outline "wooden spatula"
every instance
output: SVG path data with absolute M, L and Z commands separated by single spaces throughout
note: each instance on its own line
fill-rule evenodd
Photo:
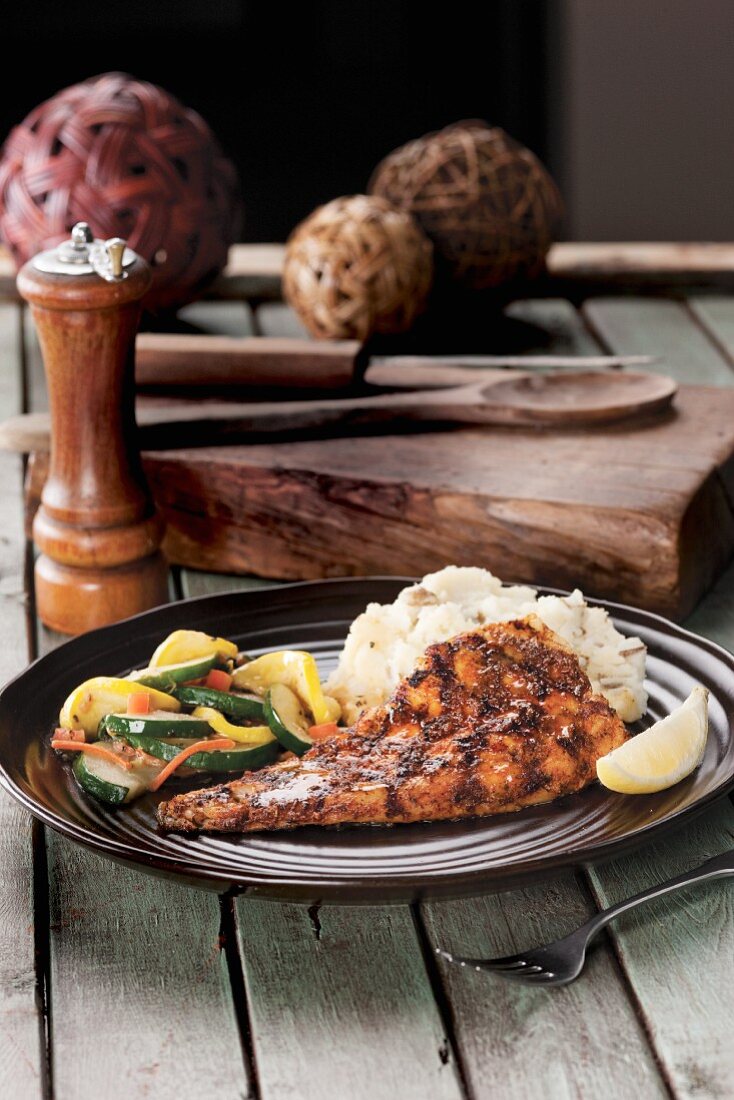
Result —
M 152 450 L 229 443 L 257 434 L 325 430 L 332 434 L 337 427 L 343 435 L 359 425 L 398 421 L 445 422 L 513 426 L 562 427 L 592 426 L 667 408 L 678 387 L 669 377 L 649 373 L 589 372 L 560 372 L 543 375 L 497 371 L 494 379 L 484 372 L 481 382 L 444 389 L 379 394 L 343 399 L 249 403 L 186 400 L 172 404 L 168 398 L 138 399 L 137 417 L 141 432 L 141 447 Z M 25 452 L 49 448 L 48 421 L 44 414 L 33 414 L 5 421 L 0 427 L 0 448 Z

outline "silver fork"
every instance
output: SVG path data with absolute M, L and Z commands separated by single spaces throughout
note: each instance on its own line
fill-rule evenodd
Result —
M 436 947 L 436 953 L 449 962 L 479 971 L 489 971 L 509 980 L 547 986 L 565 985 L 579 976 L 583 968 L 589 943 L 611 920 L 645 902 L 692 884 L 734 875 L 734 849 L 706 861 L 696 868 L 642 892 L 599 912 L 569 935 L 546 945 L 510 956 L 491 959 L 481 959 L 458 956 Z

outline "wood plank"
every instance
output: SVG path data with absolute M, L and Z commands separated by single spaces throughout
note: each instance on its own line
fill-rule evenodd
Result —
M 36 412 L 48 410 L 48 398 L 43 361 L 37 336 L 29 308 L 23 307 L 23 329 L 26 353 L 26 386 L 28 409 Z
M 127 1097 L 142 1100 L 152 1094 L 173 1100 L 198 1100 L 205 1095 L 241 1096 L 253 1088 L 248 1051 L 243 1052 L 223 940 L 218 897 L 111 863 L 51 832 L 47 837 L 51 927 L 52 1051 L 56 1094 L 82 1100 L 123 1093 Z M 97 1028 L 79 1028 L 79 1020 L 89 1016 L 91 1006 L 96 1019 L 108 1021 L 116 1040 L 105 1045 L 102 1059 Z M 47 651 L 66 639 L 39 625 L 42 651 Z M 206 1042 L 182 1041 L 183 1036 L 206 1036 Z
M 0 301 L 7 302 L 14 302 L 19 300 L 15 283 L 15 266 L 10 252 L 5 245 L 0 245 Z
M 734 371 L 700 327 L 693 323 L 689 311 L 684 303 L 667 299 L 619 298 L 599 298 L 588 301 L 583 308 L 583 314 L 607 350 L 621 354 L 649 354 L 662 356 L 662 360 L 656 369 L 684 383 L 700 385 L 733 385 Z
M 184 597 L 190 597 L 210 595 L 233 591 L 252 590 L 271 586 L 274 582 L 268 579 L 255 576 L 236 576 L 184 569 L 181 572 L 181 583 Z
M 325 1096 L 392 1098 L 396 1095 L 424 1100 L 462 1096 L 453 1057 L 427 977 L 411 913 L 408 906 L 370 907 L 333 906 L 317 908 L 244 899 L 237 901 L 238 927 L 252 1020 L 252 1032 L 262 1100 L 289 1095 L 320 1100 Z M 181 570 L 181 583 L 184 597 L 259 587 L 266 582 L 250 577 L 232 577 Z
M 137 1100 L 152 1096 L 174 1100 L 197 1100 L 212 1095 L 231 1097 L 245 1095 L 252 1084 L 245 1069 L 220 928 L 219 908 L 216 896 L 120 867 L 55 835 L 49 834 L 49 854 L 53 1020 L 52 1039 L 55 1094 L 80 1100 L 120 1095 Z
M 668 1095 L 612 953 L 603 943 L 591 956 L 582 980 L 562 990 L 552 991 L 521 986 L 440 961 L 441 975 L 451 1006 L 471 1093 L 478 1097 L 492 1094 L 508 1100 L 542 1097 L 658 1097 Z M 594 908 L 573 875 L 567 874 L 546 885 L 485 898 L 422 905 L 422 912 L 431 943 L 451 951 L 481 957 L 503 956 L 570 932 L 590 916 Z
M 687 305 L 697 321 L 730 365 L 734 366 L 734 295 L 715 295 L 699 296 L 693 295 L 688 297 Z
M 0 792 L 0 1096 L 29 1098 L 40 1097 L 44 1094 L 45 1058 L 43 1039 L 45 1029 L 40 1013 L 43 1005 L 36 993 L 41 990 L 42 975 L 36 973 L 34 883 L 34 833 L 38 844 L 43 844 L 41 827 L 33 826 L 31 816 L 4 792 Z M 18 459 L 4 454 L 0 459 L 0 476 L 7 489 L 0 498 L 0 523 L 3 535 L 0 545 L 0 613 L 3 625 L 3 645 L 0 651 L 0 682 L 4 683 L 21 671 L 28 658 L 23 567 L 25 543 L 20 509 L 22 470 Z M 44 928 L 38 927 L 38 943 L 43 943 Z M 38 920 L 43 921 L 43 906 L 38 910 Z
M 734 925 L 731 893 L 724 885 L 660 900 L 610 925 L 610 933 L 632 986 L 657 1054 L 675 1094 L 682 1097 L 727 1095 L 730 1088 L 733 1055 L 729 1035 L 733 996 L 729 968 L 721 960 L 730 960 L 734 951 Z M 702 371 L 725 386 L 731 381 L 726 365 L 683 306 L 672 303 L 642 303 L 598 302 L 588 306 L 612 351 L 651 350 L 661 342 L 669 349 L 680 377 L 687 381 Z M 706 815 L 668 838 L 644 847 L 631 856 L 598 866 L 590 872 L 590 882 L 598 904 L 606 905 L 670 877 L 716 853 L 730 848 L 734 827 L 734 807 L 726 799 Z M 688 623 L 732 648 L 734 641 L 734 575 L 730 569 Z
M 42 830 L 14 800 L 0 790 L 0 1096 L 30 1099 L 44 1096 L 45 1059 L 44 1024 L 41 1014 L 43 997 L 41 989 L 42 974 L 36 974 L 34 891 L 34 835 L 41 844 Z M 0 680 L 2 684 L 21 671 L 29 656 L 24 581 L 25 540 L 22 525 L 22 468 L 18 457 L 0 455 L 0 477 L 5 488 L 0 498 L 0 615 L 3 625 L 3 644 L 0 648 Z M 16 344 L 17 320 L 16 307 L 4 304 L 0 306 L 0 359 L 5 367 L 0 373 L 0 417 L 20 411 L 21 403 Z M 39 927 L 39 947 L 43 939 L 43 929 Z M 43 911 L 40 907 L 37 920 L 43 921 Z
M 582 356 L 599 354 L 599 346 L 570 301 L 562 298 L 550 298 L 543 300 L 522 299 L 511 303 L 504 313 L 513 320 L 538 328 L 538 341 L 523 344 L 523 354 L 540 354 L 552 348 L 552 353 L 556 355 Z
M 293 309 L 281 302 L 265 303 L 259 307 L 257 314 L 262 333 L 266 336 L 277 336 L 299 338 L 304 338 L 309 334 Z
M 734 1062 L 734 1047 L 731 1042 L 731 1022 L 734 1006 L 731 961 L 734 954 L 734 894 L 726 881 L 661 898 L 615 921 L 609 928 L 624 970 L 632 984 L 656 1053 L 677 1098 L 730 1096 Z M 671 839 L 643 847 L 633 855 L 590 870 L 590 880 L 597 902 L 606 907 L 652 884 L 695 866 L 708 857 L 731 848 L 734 831 L 734 808 L 726 798 L 716 808 L 676 832 Z
M 254 335 L 252 312 L 246 302 L 234 302 L 203 300 L 198 300 L 184 307 L 177 312 L 177 319 L 187 329 L 194 332 L 211 333 L 233 337 Z M 279 305 L 275 308 L 285 308 Z
M 692 242 L 560 242 L 551 248 L 548 258 L 548 271 L 552 281 L 583 286 L 590 292 L 595 286 L 619 286 L 629 289 L 636 287 L 656 288 L 689 287 L 693 285 L 733 287 L 734 283 L 734 245 L 730 243 Z
M 319 908 L 241 899 L 237 902 L 238 924 L 262 1100 L 293 1096 L 303 1100 L 321 1100 L 325 1097 L 366 1098 L 373 1100 L 457 1100 L 462 1094 L 458 1074 L 427 976 L 408 906 L 376 907 L 327 906 Z
M 734 564 L 722 576 L 717 583 L 698 605 L 685 622 L 687 628 L 712 640 L 730 651 L 734 653 Z

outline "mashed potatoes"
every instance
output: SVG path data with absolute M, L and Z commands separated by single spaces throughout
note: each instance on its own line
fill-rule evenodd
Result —
M 524 617 L 532 612 L 573 647 L 594 689 L 602 694 L 625 722 L 634 722 L 646 712 L 647 696 L 644 687 L 646 648 L 638 638 L 625 638 L 615 629 L 605 609 L 588 606 L 578 589 L 567 597 L 541 596 L 527 586 L 507 586 L 485 569 L 450 566 L 403 590 L 391 605 L 372 604 L 353 622 L 337 667 L 328 681 L 327 690 L 340 701 L 347 721 L 352 723 L 363 708 L 385 702 L 400 680 L 411 673 L 427 647 L 484 624 Z

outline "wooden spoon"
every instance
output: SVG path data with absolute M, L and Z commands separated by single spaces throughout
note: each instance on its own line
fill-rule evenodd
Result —
M 137 418 L 141 431 L 141 446 L 147 450 L 230 443 L 253 434 L 340 428 L 348 435 L 350 427 L 393 420 L 517 426 L 572 427 L 607 423 L 668 408 L 676 392 L 676 383 L 663 375 L 638 372 L 560 372 L 543 374 L 497 371 L 494 379 L 484 372 L 480 382 L 443 389 L 386 393 L 342 399 L 249 403 L 191 400 L 172 403 L 167 397 L 138 399 Z M 5 421 L 0 427 L 0 448 L 24 452 L 49 449 L 48 419 L 45 414 L 32 414 Z

